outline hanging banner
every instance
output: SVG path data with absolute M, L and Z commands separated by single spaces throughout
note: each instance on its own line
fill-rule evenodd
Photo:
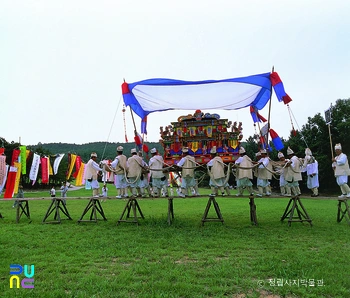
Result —
M 75 166 L 75 172 L 71 175 L 75 178 L 77 178 L 77 176 L 79 172 L 81 165 L 82 161 L 80 156 L 78 156 L 76 157 Z
M 12 167 L 14 164 L 14 162 L 18 162 L 18 158 L 19 158 L 21 152 L 20 149 L 14 149 L 12 154 L 11 165 Z
M 70 160 L 69 167 L 67 171 L 66 178 L 66 180 L 70 180 L 69 179 L 73 170 L 74 166 L 77 156 L 78 155 L 72 154 L 67 155 L 71 157 L 69 158 Z
M 49 176 L 52 176 L 53 174 L 53 169 L 51 164 L 51 160 L 49 156 L 48 158 L 48 162 L 49 170 Z
M 32 180 L 32 184 L 34 185 L 36 181 L 38 173 L 40 162 L 40 156 L 38 154 L 34 153 L 33 158 L 32 164 L 29 175 L 29 179 Z
M 12 198 L 14 194 L 14 190 L 16 178 L 17 172 L 17 168 L 11 166 L 7 177 L 6 188 L 4 195 L 4 199 L 8 199 Z
M 5 176 L 1 184 L 0 185 L 0 194 L 1 194 L 4 188 L 5 184 L 7 180 L 7 175 L 9 168 L 9 167 L 7 164 L 5 167 Z
M 4 154 L 5 150 L 4 146 L 3 148 L 2 146 L 0 149 L 0 155 L 3 154 Z
M 21 168 L 21 172 L 24 176 L 26 173 L 26 165 L 27 155 L 27 151 L 26 146 L 20 146 L 20 156 Z
M 48 157 L 41 157 L 40 160 L 41 165 L 42 183 L 44 184 L 48 184 L 49 182 L 49 172 Z
M 85 167 L 85 163 L 81 163 L 81 165 L 79 169 L 79 171 L 76 178 L 76 182 L 75 185 L 78 186 L 82 186 L 83 184 L 83 178 Z
M 6 156 L 2 155 L 1 157 L 0 155 L 0 186 L 4 184 L 3 183 L 6 179 L 7 172 L 6 167 Z
M 54 160 L 53 171 L 54 174 L 55 176 L 58 172 L 59 165 L 62 159 L 65 154 L 64 153 L 62 154 L 58 154 L 56 157 L 55 162 Z
M 15 185 L 14 193 L 18 193 L 18 188 L 19 182 L 21 178 L 21 176 L 22 166 L 20 162 L 15 162 L 13 166 L 17 169 L 17 171 Z

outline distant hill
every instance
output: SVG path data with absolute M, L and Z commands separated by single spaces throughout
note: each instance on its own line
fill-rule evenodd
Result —
M 116 156 L 116 150 L 117 146 L 124 146 L 124 153 L 126 156 L 130 156 L 130 150 L 136 147 L 136 144 L 134 142 L 130 143 L 122 143 L 100 142 L 91 142 L 93 143 L 80 144 L 58 143 L 40 143 L 36 145 L 28 145 L 27 148 L 33 151 L 35 151 L 39 148 L 43 149 L 50 152 L 51 154 L 66 153 L 70 153 L 78 155 L 86 162 L 89 160 L 91 152 L 96 152 L 99 160 L 103 159 L 109 159 L 113 160 Z M 161 154 L 163 154 L 163 149 L 160 143 L 150 142 L 146 143 L 150 151 L 154 147 L 158 149 Z

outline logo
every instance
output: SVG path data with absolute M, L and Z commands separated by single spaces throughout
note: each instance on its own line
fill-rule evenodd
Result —
M 14 283 L 16 280 L 16 288 L 21 288 L 19 287 L 26 288 L 34 288 L 34 278 L 33 278 L 35 273 L 34 269 L 34 265 L 26 265 L 22 266 L 17 264 L 11 264 L 10 267 L 10 278 L 9 282 L 10 284 L 10 288 L 14 288 Z M 26 277 L 21 280 L 23 281 L 20 280 L 20 276 L 23 272 L 24 276 Z M 29 266 L 30 268 L 30 274 L 28 271 Z

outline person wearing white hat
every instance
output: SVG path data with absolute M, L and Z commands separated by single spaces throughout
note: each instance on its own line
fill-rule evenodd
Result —
M 216 146 L 213 146 L 210 151 L 212 158 L 207 164 L 208 170 L 210 176 L 210 180 L 209 185 L 211 187 L 212 195 L 214 195 L 217 193 L 217 189 L 221 191 L 222 196 L 225 196 L 225 187 L 226 181 L 225 177 L 224 168 L 225 165 L 220 157 L 221 156 L 217 156 Z
M 125 175 L 126 175 L 127 169 L 127 158 L 123 153 L 124 148 L 122 146 L 118 146 L 117 149 L 117 156 L 113 162 L 112 161 L 111 166 L 114 170 L 115 176 L 115 185 L 117 190 L 117 194 L 116 198 L 120 199 L 124 197 L 128 197 L 127 190 L 127 183 Z
M 285 178 L 287 182 L 287 184 L 291 189 L 291 190 L 295 196 L 297 196 L 301 195 L 301 192 L 299 187 L 299 183 L 302 179 L 301 171 L 302 169 L 302 163 L 300 159 L 296 156 L 293 150 L 289 147 L 288 146 L 287 153 L 289 160 L 286 165 L 286 171 Z
M 266 149 L 262 149 L 261 151 L 260 149 L 261 157 L 257 163 L 258 164 L 257 171 L 257 182 L 258 192 L 257 196 L 262 198 L 263 194 L 263 191 L 266 190 L 266 195 L 269 196 L 271 195 L 270 179 L 272 178 L 271 169 L 272 169 L 271 165 Z
M 281 194 L 282 196 L 286 196 L 290 197 L 291 195 L 291 189 L 288 185 L 286 179 L 285 181 L 286 168 L 284 167 L 288 160 L 287 160 L 282 152 L 278 152 L 279 163 L 278 161 L 277 163 L 276 170 L 280 176 L 279 178 L 279 182 Z
M 305 150 L 305 156 L 303 166 L 303 171 L 305 171 L 307 175 L 307 186 L 312 192 L 312 197 L 316 197 L 319 195 L 318 192 L 319 183 L 318 174 L 318 163 L 314 156 L 313 156 L 311 151 L 308 147 Z
M 152 181 L 152 188 L 154 196 L 157 197 L 159 196 L 162 189 L 164 190 L 165 196 L 168 196 L 168 182 L 163 170 L 164 161 L 162 156 L 158 154 L 156 148 L 154 148 L 150 150 L 152 157 L 150 158 L 149 165 Z
M 335 145 L 335 149 L 336 157 L 332 159 L 333 163 L 332 166 L 333 168 L 336 181 L 340 188 L 342 193 L 339 197 L 340 198 L 350 198 L 350 189 L 347 183 L 348 183 L 348 177 L 350 173 L 349 165 L 347 156 L 342 152 L 342 148 L 340 143 L 339 143 Z
M 195 179 L 195 171 L 194 171 L 196 164 L 195 159 L 191 154 L 190 156 L 188 147 L 184 147 L 182 150 L 183 156 L 179 162 L 177 164 L 181 169 L 181 174 L 182 178 L 181 183 L 181 190 L 177 192 L 180 197 L 185 197 L 187 192 L 187 196 L 191 187 L 195 188 L 194 189 L 194 196 L 199 196 L 198 187 L 198 186 Z
M 252 161 L 246 153 L 244 147 L 240 147 L 239 151 L 240 157 L 235 161 L 236 169 L 236 176 L 238 192 L 235 196 L 242 196 L 245 188 L 246 189 L 247 189 L 250 195 L 254 194 L 253 188 L 253 184 L 250 179 L 253 179 L 253 173 L 252 169 L 253 167 L 253 163 Z
M 87 163 L 86 165 L 86 169 L 85 176 L 87 180 L 91 183 L 91 187 L 93 191 L 93 197 L 99 197 L 99 190 L 98 175 L 99 171 L 101 171 L 102 170 L 99 165 L 96 161 L 97 157 L 97 155 L 94 151 L 93 153 L 91 153 L 90 159 Z
M 131 189 L 132 196 L 137 197 L 138 193 L 137 192 L 137 188 L 141 189 L 140 190 L 141 196 L 144 196 L 144 189 L 141 183 L 141 178 L 143 166 L 143 161 L 141 157 L 137 155 L 137 152 L 135 148 L 131 149 L 131 151 L 132 156 L 127 159 L 127 170 L 128 168 L 127 179 L 128 185 Z

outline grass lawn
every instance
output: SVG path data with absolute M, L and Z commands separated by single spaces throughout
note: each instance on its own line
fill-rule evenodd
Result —
M 249 214 L 249 198 L 217 198 L 225 223 L 208 222 L 201 226 L 201 220 L 209 197 L 196 198 L 174 199 L 174 222 L 169 226 L 167 222 L 168 199 L 143 199 L 137 200 L 146 219 L 140 219 L 140 225 L 126 223 L 116 224 L 126 204 L 125 200 L 110 199 L 102 204 L 107 220 L 96 223 L 77 223 L 89 199 L 68 200 L 67 206 L 73 221 L 65 220 L 60 224 L 41 224 L 51 200 L 40 200 L 30 201 L 31 223 L 24 215 L 16 225 L 16 211 L 12 207 L 13 201 L 0 201 L 0 211 L 4 218 L 0 220 L 0 297 L 291 297 L 350 297 L 350 225 L 344 220 L 340 223 L 336 222 L 338 200 L 301 198 L 314 224 L 293 222 L 289 228 L 287 220 L 281 223 L 280 219 L 288 203 L 288 198 L 256 198 L 258 226 L 251 225 Z M 35 265 L 34 289 L 10 288 L 10 264 Z M 68 197 L 90 196 L 91 190 L 82 189 L 68 192 Z M 48 191 L 33 193 L 25 193 L 25 197 L 48 197 Z M 109 196 L 116 196 L 114 187 L 109 184 Z M 201 193 L 210 193 L 202 188 Z M 214 208 L 209 213 L 214 216 Z

